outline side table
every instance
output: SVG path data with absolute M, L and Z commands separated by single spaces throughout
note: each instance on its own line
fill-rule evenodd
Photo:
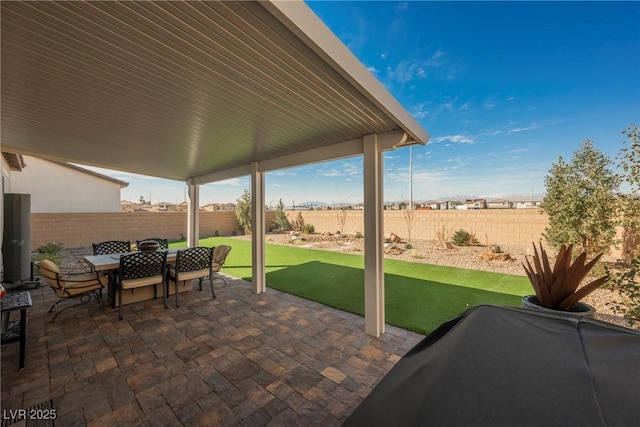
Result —
M 27 326 L 27 310 L 33 305 L 30 292 L 26 291 L 21 292 L 5 296 L 0 302 L 0 311 L 2 315 L 1 345 L 18 341 L 20 342 L 19 368 L 24 370 L 25 364 L 26 332 Z M 10 320 L 10 316 L 11 312 L 20 310 L 20 320 Z

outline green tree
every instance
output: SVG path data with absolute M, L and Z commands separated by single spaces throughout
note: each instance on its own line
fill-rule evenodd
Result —
M 633 124 L 622 133 L 626 138 L 621 149 L 618 158 L 618 165 L 623 171 L 623 178 L 629 189 L 621 199 L 622 209 L 622 224 L 624 228 L 623 243 L 623 255 L 628 263 L 632 259 L 640 255 L 640 130 L 637 125 Z
M 623 235 L 623 256 L 630 268 L 619 271 L 613 271 L 612 278 L 612 289 L 618 291 L 622 297 L 622 302 L 612 304 L 617 312 L 622 313 L 627 320 L 633 325 L 640 320 L 640 131 L 637 125 L 633 124 L 622 133 L 626 138 L 618 159 L 618 165 L 623 171 L 623 179 L 629 186 L 629 190 L 621 200 Z
M 251 195 L 249 191 L 245 189 L 241 197 L 237 201 L 235 212 L 236 217 L 239 224 L 245 234 L 251 234 L 252 228 L 251 220 L 252 204 L 252 200 Z
M 549 224 L 544 233 L 546 239 L 554 248 L 565 244 L 573 244 L 590 254 L 608 251 L 615 242 L 616 232 L 615 228 L 618 223 L 618 192 L 622 177 L 611 169 L 612 160 L 594 147 L 592 141 L 585 140 L 579 150 L 574 152 L 571 163 L 566 163 L 561 156 L 552 167 L 545 178 L 546 194 L 540 207 L 549 215 Z

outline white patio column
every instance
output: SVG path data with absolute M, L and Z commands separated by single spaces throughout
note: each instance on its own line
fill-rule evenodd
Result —
M 364 181 L 364 227 L 365 237 L 364 250 L 365 272 L 365 332 L 376 337 L 384 333 L 385 327 L 384 271 L 383 242 L 383 160 L 382 151 L 377 133 L 363 137 Z
M 193 247 L 198 246 L 199 242 L 199 185 L 192 184 L 188 184 L 188 199 L 187 222 L 187 247 Z
M 264 173 L 260 171 L 258 162 L 251 163 L 251 181 L 252 211 L 251 215 L 252 235 L 252 280 L 254 293 L 259 294 L 266 291 L 265 252 L 265 217 L 264 202 L 265 194 Z

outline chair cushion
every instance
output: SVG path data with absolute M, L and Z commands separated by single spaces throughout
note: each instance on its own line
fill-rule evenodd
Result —
M 192 280 L 198 278 L 205 277 L 209 276 L 210 271 L 208 267 L 204 269 L 178 273 L 177 278 L 176 276 L 175 268 L 170 268 L 169 272 L 170 276 L 169 277 L 171 281 L 175 281 L 177 279 L 177 281 Z
M 94 280 L 98 282 L 104 286 L 108 286 L 108 280 L 107 276 L 102 273 L 82 273 L 84 274 L 66 275 L 62 276 L 61 280 L 65 282 L 65 287 L 72 286 L 74 282 L 85 282 L 89 281 Z
M 51 271 L 55 273 L 61 274 L 61 271 L 57 265 L 50 260 L 46 259 L 44 259 L 39 262 L 40 269 L 45 269 Z
M 66 296 L 75 296 L 84 293 L 92 291 L 98 290 L 104 287 L 99 280 L 95 279 L 91 281 L 79 282 L 64 282 L 64 291 L 66 294 Z
M 141 287 L 148 286 L 156 284 L 161 284 L 163 280 L 163 275 L 157 275 L 153 276 L 135 279 L 123 280 L 121 284 L 122 289 L 129 289 Z

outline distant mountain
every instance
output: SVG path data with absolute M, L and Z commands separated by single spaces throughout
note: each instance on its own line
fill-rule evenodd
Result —
M 539 193 L 536 192 L 532 193 L 512 193 L 510 194 L 500 193 L 489 195 L 457 195 L 453 196 L 441 197 L 434 200 L 441 201 L 463 201 L 469 199 L 485 199 L 488 201 L 496 199 L 502 199 L 514 201 L 519 200 L 531 200 L 533 197 L 533 200 L 542 200 L 544 196 L 544 193 Z M 419 202 L 422 200 L 414 200 L 414 202 Z

